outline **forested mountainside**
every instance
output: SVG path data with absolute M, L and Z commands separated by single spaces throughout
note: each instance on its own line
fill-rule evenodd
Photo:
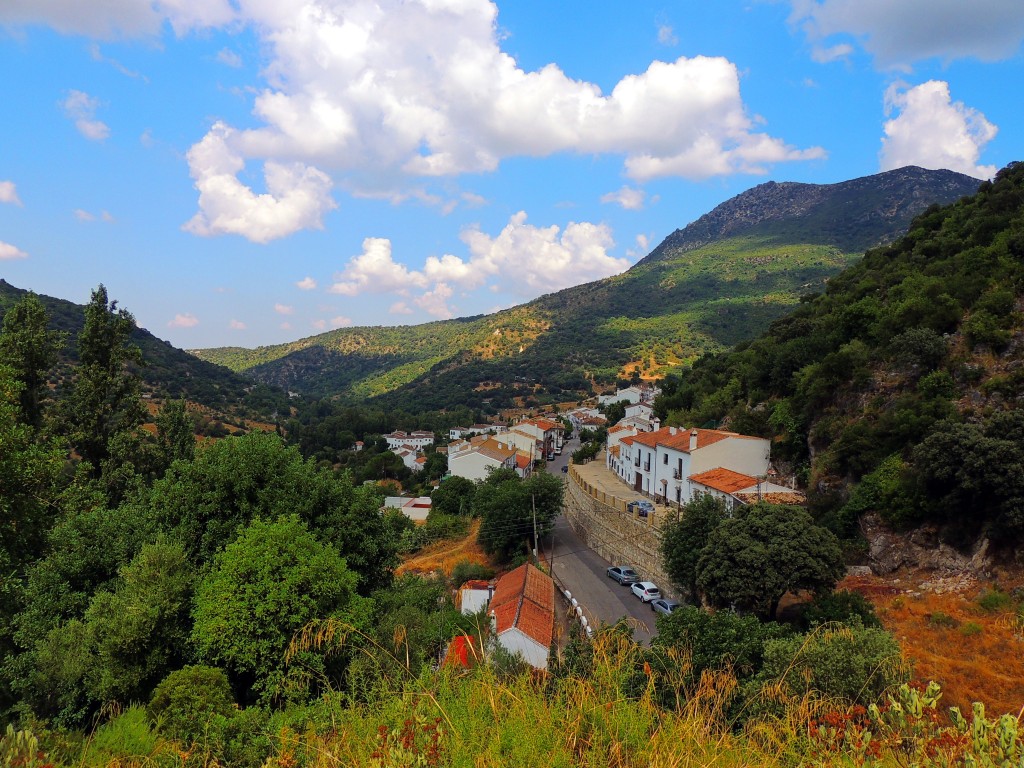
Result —
M 1024 165 L 1015 162 L 980 187 L 977 194 L 946 207 L 934 205 L 914 220 L 907 234 L 890 245 L 869 251 L 861 261 L 829 281 L 826 290 L 771 326 L 762 336 L 728 353 L 703 358 L 680 378 L 669 378 L 657 406 L 672 424 L 727 423 L 734 429 L 773 437 L 775 456 L 802 468 L 809 483 L 813 507 L 839 532 L 849 535 L 862 515 L 872 511 L 896 527 L 937 522 L 952 541 L 966 543 L 987 532 L 998 546 L 1015 547 L 1024 536 L 1024 313 Z
M 287 411 L 287 394 L 275 387 L 253 387 L 253 382 L 222 366 L 198 359 L 158 338 L 144 328 L 135 327 L 130 341 L 141 349 L 144 364 L 138 369 L 145 390 L 156 396 L 189 400 L 223 413 L 242 407 L 257 413 L 269 414 L 276 410 Z M 52 373 L 51 383 L 58 387 L 66 385 L 79 358 L 75 340 L 84 325 L 84 306 L 62 299 L 39 295 L 49 319 L 49 329 L 66 333 L 68 341 L 60 348 L 58 368 Z M 8 310 L 29 292 L 0 279 L 0 323 Z
M 646 258 L 624 274 L 557 292 L 494 315 L 395 328 L 347 328 L 281 345 L 255 349 L 225 348 L 193 351 L 198 357 L 228 366 L 255 379 L 312 395 L 362 399 L 379 395 L 385 405 L 438 409 L 455 403 L 493 409 L 513 404 L 513 398 L 564 399 L 562 391 L 582 392 L 635 374 L 650 378 L 751 337 L 796 305 L 801 295 L 821 290 L 827 279 L 858 259 L 867 246 L 891 241 L 905 230 L 912 217 L 933 203 L 949 203 L 975 191 L 979 181 L 953 172 L 906 168 L 835 185 L 763 184 L 729 201 L 666 240 Z

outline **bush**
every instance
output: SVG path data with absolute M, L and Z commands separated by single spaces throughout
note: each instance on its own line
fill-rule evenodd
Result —
M 987 612 L 992 613 L 1000 612 L 1010 610 L 1013 606 L 1014 600 L 1012 596 L 998 589 L 986 590 L 978 599 L 978 605 Z
M 928 619 L 928 624 L 934 628 L 953 628 L 959 626 L 959 621 L 945 612 L 940 611 L 936 611 L 929 614 Z
M 467 560 L 463 560 L 456 564 L 452 570 L 450 578 L 450 583 L 456 589 L 469 580 L 489 580 L 493 577 L 495 573 L 494 569 L 482 564 L 473 563 Z
M 899 646 L 891 634 L 883 630 L 854 624 L 834 630 L 822 629 L 807 635 L 769 641 L 765 647 L 764 667 L 758 680 L 769 685 L 782 680 L 791 695 L 799 696 L 809 689 L 827 697 L 838 697 L 849 703 L 865 705 L 877 701 L 886 689 L 905 681 L 907 674 L 901 662 Z
M 878 618 L 871 603 L 859 593 L 843 590 L 820 596 L 805 606 L 799 619 L 804 629 L 809 629 L 831 622 L 847 624 L 858 624 L 866 627 L 881 628 L 882 624 Z
M 968 637 L 975 636 L 983 632 L 982 626 L 975 622 L 965 622 L 960 628 L 960 632 L 963 636 Z
M 189 743 L 196 741 L 203 735 L 212 715 L 229 715 L 234 712 L 235 704 L 227 677 L 222 669 L 206 666 L 187 666 L 168 675 L 155 689 L 146 711 L 151 721 L 157 725 L 160 731 L 170 737 Z

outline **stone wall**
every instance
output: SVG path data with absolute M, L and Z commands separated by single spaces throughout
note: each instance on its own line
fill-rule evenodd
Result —
M 662 566 L 659 530 L 664 513 L 653 513 L 647 518 L 640 518 L 627 512 L 625 502 L 589 484 L 579 474 L 575 465 L 570 465 L 565 497 L 564 514 L 574 532 L 592 549 L 612 564 L 632 566 L 644 579 L 655 582 L 666 597 L 678 598 Z

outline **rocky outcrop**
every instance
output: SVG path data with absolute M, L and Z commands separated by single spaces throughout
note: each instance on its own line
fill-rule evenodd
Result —
M 987 576 L 993 564 L 989 551 L 989 541 L 985 538 L 979 539 L 969 552 L 962 552 L 941 541 L 939 527 L 935 525 L 925 525 L 906 533 L 896 533 L 884 524 L 876 514 L 868 514 L 861 520 L 861 528 L 869 544 L 868 561 L 873 573 L 884 576 L 904 568 L 932 570 L 940 574 L 969 574 L 979 577 Z

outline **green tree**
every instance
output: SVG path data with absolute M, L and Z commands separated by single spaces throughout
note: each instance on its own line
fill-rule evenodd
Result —
M 819 593 L 832 589 L 843 573 L 841 549 L 837 538 L 829 531 L 815 524 L 809 513 L 798 507 L 757 504 L 740 511 L 737 517 L 725 520 L 712 532 L 697 565 L 697 585 L 711 604 L 722 608 L 731 607 L 751 611 L 763 619 L 775 620 L 779 602 L 786 593 L 795 590 L 809 590 Z
M 195 454 L 195 423 L 186 409 L 184 400 L 167 401 L 156 418 L 157 435 L 156 433 L 158 459 L 161 471 L 165 471 L 175 460 L 193 461 Z
M 473 505 L 473 497 L 476 485 L 469 479 L 453 475 L 445 479 L 431 495 L 432 503 L 432 509 L 447 515 L 461 515 L 466 516 L 472 513 Z
M 246 699 L 254 695 L 267 702 L 276 694 L 288 671 L 284 656 L 295 633 L 314 620 L 333 618 L 364 626 L 366 606 L 356 594 L 356 575 L 349 570 L 343 558 L 333 549 L 318 540 L 294 514 L 269 522 L 254 520 L 214 558 L 210 572 L 200 584 L 195 595 L 192 639 L 202 662 L 225 668 Z M 306 658 L 302 660 L 321 675 L 327 671 L 316 659 Z
M 201 445 L 192 462 L 177 462 L 153 485 L 149 503 L 161 525 L 179 537 L 190 556 L 203 564 L 236 535 L 239 529 L 257 517 L 271 518 L 284 514 L 297 514 L 319 538 L 337 548 L 357 574 L 364 594 L 387 583 L 397 562 L 397 545 L 379 513 L 380 495 L 375 487 L 354 487 L 348 475 L 339 476 L 303 459 L 296 448 L 286 446 L 277 435 L 253 431 L 249 434 Z
M 58 354 L 66 340 L 66 333 L 48 330 L 48 317 L 42 302 L 35 294 L 30 292 L 6 312 L 0 332 L 0 364 L 10 365 L 14 372 L 14 377 L 23 384 L 19 397 L 21 418 L 35 430 L 42 425 L 43 405 L 48 392 L 47 375 L 57 362 Z
M 102 283 L 93 293 L 84 311 L 85 321 L 77 340 L 79 363 L 72 391 L 62 410 L 62 420 L 72 445 L 85 462 L 89 462 L 94 477 L 115 468 L 104 466 L 111 457 L 110 445 L 115 436 L 124 433 L 134 433 L 145 418 L 145 410 L 140 398 L 141 386 L 139 376 L 130 369 L 130 364 L 142 364 L 139 348 L 128 343 L 136 321 L 130 312 L 117 308 L 117 301 L 108 302 L 107 292 Z M 127 456 L 115 457 L 124 462 Z
M 491 473 L 477 488 L 474 498 L 474 514 L 482 518 L 478 539 L 485 551 L 504 561 L 509 561 L 517 554 L 524 552 L 524 547 L 537 547 L 534 537 L 535 529 L 539 540 L 549 534 L 562 505 L 563 485 L 560 479 L 544 472 L 536 473 L 524 481 L 513 470 L 500 469 Z
M 172 672 L 154 688 L 146 711 L 151 721 L 159 724 L 161 732 L 186 744 L 196 741 L 203 735 L 213 715 L 228 717 L 235 711 L 235 704 L 227 677 L 222 669 L 198 665 L 184 667 Z
M 179 542 L 160 540 L 153 544 L 143 546 L 138 555 L 120 571 L 120 576 L 113 591 L 99 591 L 92 599 L 84 620 L 89 638 L 95 650 L 95 663 L 87 677 L 91 694 L 99 702 L 119 701 L 123 704 L 145 697 L 156 683 L 185 660 L 191 621 L 192 569 Z
M 725 518 L 724 503 L 719 499 L 705 495 L 686 504 L 677 515 L 668 521 L 661 531 L 661 551 L 665 570 L 676 586 L 689 595 L 691 601 L 696 604 L 700 601 L 697 583 L 697 564 L 711 534 Z

